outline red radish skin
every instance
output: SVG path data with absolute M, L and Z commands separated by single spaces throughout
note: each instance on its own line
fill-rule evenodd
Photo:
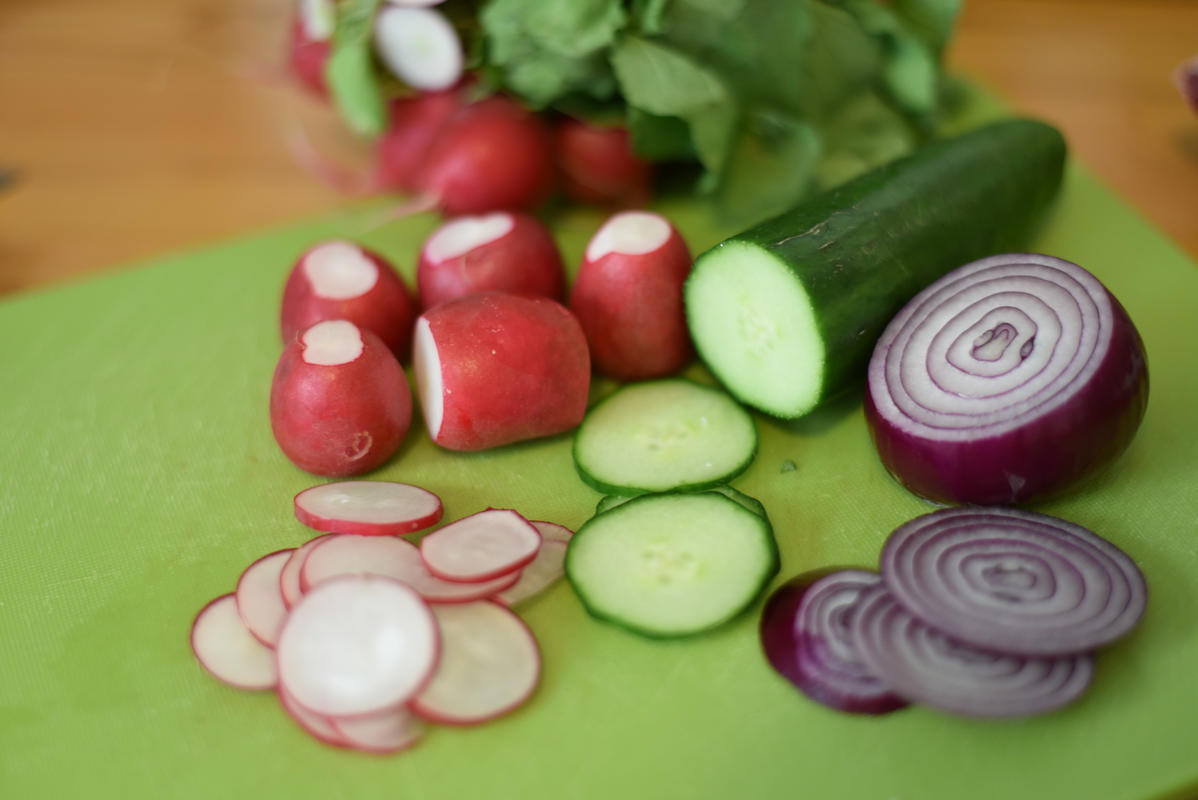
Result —
M 573 118 L 564 118 L 554 129 L 555 151 L 562 189 L 566 196 L 577 203 L 628 208 L 643 207 L 652 197 L 653 170 L 651 165 L 636 155 L 627 129 L 616 126 L 600 126 Z
M 190 641 L 193 652 L 202 666 L 215 678 L 233 687 L 248 690 L 266 690 L 274 688 L 277 682 L 277 673 L 273 652 L 253 636 L 243 622 L 238 612 L 235 594 L 225 594 L 211 601 L 197 614 L 191 630 Z
M 390 104 L 388 128 L 377 142 L 375 182 L 379 189 L 412 192 L 418 189 L 418 175 L 429 149 L 447 122 L 462 103 L 462 86 L 445 91 L 420 93 L 415 95 L 393 99 Z
M 426 424 L 433 442 L 449 450 L 480 450 L 564 432 L 577 426 L 585 414 L 590 382 L 590 363 L 586 340 L 576 318 L 563 306 L 548 298 L 494 292 L 477 294 L 445 303 L 423 313 L 417 322 L 414 343 L 414 372 Z
M 511 509 L 489 509 L 482 512 L 460 519 L 425 536 L 420 543 L 420 554 L 430 572 L 436 576 L 450 581 L 469 582 L 487 581 L 519 570 L 534 559 L 541 545 L 541 534 L 530 522 Z
M 568 528 L 560 524 L 546 521 L 532 521 L 533 525 L 541 535 L 543 541 L 555 541 L 564 543 L 568 543 L 575 533 Z
M 315 547 L 336 534 L 326 534 L 312 539 L 294 551 L 284 566 L 279 579 L 281 595 L 288 610 L 298 602 L 303 593 L 300 582 L 303 565 L 307 557 Z
M 427 152 L 417 180 L 419 189 L 448 217 L 502 210 L 532 210 L 546 200 L 553 190 L 555 178 L 550 134 L 541 118 L 511 98 L 496 95 L 461 108 L 448 121 Z
M 693 349 L 685 319 L 682 288 L 692 266 L 691 254 L 679 233 L 664 217 L 649 212 L 633 211 L 613 215 L 591 240 L 573 286 L 569 306 L 583 327 L 596 370 L 618 380 L 640 380 L 671 375 L 681 370 L 693 357 Z
M 281 309 L 281 330 L 284 343 L 289 343 L 303 331 L 320 321 L 345 319 L 376 334 L 402 362 L 410 356 L 412 327 L 418 312 L 418 302 L 393 266 L 379 254 L 347 241 L 335 240 L 316 245 L 301 255 L 290 274 L 284 288 Z
M 271 391 L 270 414 L 274 436 L 284 453 L 297 467 L 314 474 L 337 477 L 362 474 L 383 464 L 396 452 L 405 437 L 411 421 L 412 398 L 403 369 L 385 344 L 374 334 L 343 320 L 319 322 L 287 345 L 276 367 Z
M 317 97 L 327 98 L 328 90 L 324 74 L 331 49 L 331 42 L 328 38 L 322 39 L 311 38 L 301 17 L 298 13 L 292 22 L 289 46 L 288 59 L 292 73 L 304 88 Z
M 313 487 L 298 493 L 293 501 L 296 518 L 303 524 L 318 531 L 373 536 L 397 536 L 419 531 L 438 523 L 443 516 L 443 508 L 439 497 L 430 491 L 407 484 L 385 481 L 342 481 Z
M 244 571 L 239 579 L 235 594 L 238 611 L 249 632 L 265 645 L 272 648 L 276 645 L 281 628 L 287 613 L 287 606 L 283 598 L 281 586 L 281 573 L 295 550 L 284 549 L 259 558 Z
M 559 250 L 548 228 L 537 218 L 523 213 L 495 212 L 490 214 L 461 217 L 448 221 L 436 230 L 423 245 L 418 262 L 417 281 L 421 306 L 427 309 L 456 298 L 484 291 L 503 291 L 546 296 L 559 301 L 563 298 L 565 283 L 564 267 Z

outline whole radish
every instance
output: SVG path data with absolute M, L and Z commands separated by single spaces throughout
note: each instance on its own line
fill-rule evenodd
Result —
M 321 476 L 340 477 L 360 474 L 380 466 L 396 452 L 409 429 L 413 399 L 402 367 L 380 338 L 344 319 L 319 322 L 301 333 L 285 347 L 276 368 L 271 388 L 270 413 L 273 435 L 286 456 L 301 469 Z
M 541 295 L 560 301 L 564 292 L 565 276 L 561 255 L 549 230 L 539 219 L 524 213 L 496 212 L 484 215 L 459 217 L 443 224 L 423 244 L 416 274 L 421 305 L 426 309 L 455 298 L 482 291 L 495 290 Z
M 637 207 L 645 205 L 652 197 L 653 167 L 634 152 L 628 130 L 622 127 L 601 126 L 568 117 L 558 122 L 554 129 L 555 153 L 563 190 L 567 197 L 578 203 L 620 207 Z
M 465 60 L 462 43 L 453 25 L 445 15 L 434 9 L 410 6 L 406 4 L 386 3 L 379 11 L 374 21 L 373 37 L 375 53 L 389 72 L 409 87 L 419 90 L 442 90 L 453 86 L 462 75 Z
M 428 92 L 392 99 L 389 108 L 389 125 L 376 144 L 376 157 L 375 178 L 378 188 L 408 192 L 415 191 L 418 187 L 417 176 L 430 147 L 440 134 L 445 124 L 462 103 L 462 87 L 451 90 Z
M 590 241 L 573 287 L 569 305 L 584 329 L 597 370 L 619 380 L 636 380 L 666 376 L 681 370 L 694 355 L 683 309 L 682 288 L 693 263 L 685 242 L 670 222 L 658 214 L 641 211 L 627 211 L 611 216 Z
M 585 414 L 590 382 L 590 362 L 585 338 L 576 318 L 562 305 L 546 297 L 485 292 L 449 301 L 424 312 L 417 321 L 414 342 L 414 372 L 425 421 L 432 441 L 451 450 L 479 450 L 559 433 L 577 426 Z
M 555 178 L 550 133 L 541 118 L 509 97 L 496 95 L 460 108 L 450 118 L 428 150 L 417 180 L 418 186 L 429 202 L 450 217 L 500 210 L 530 210 L 541 204 L 552 192 Z
M 330 54 L 335 12 L 332 0 L 298 0 L 292 25 L 288 56 L 291 70 L 301 84 L 318 96 L 327 97 L 327 88 L 324 72 Z
M 395 269 L 380 255 L 347 241 L 335 240 L 314 246 L 301 255 L 291 272 L 284 288 L 281 310 L 281 330 L 284 341 L 289 342 L 300 332 L 323 320 L 344 319 L 373 332 L 403 362 L 410 354 L 412 325 L 418 312 L 417 302 Z

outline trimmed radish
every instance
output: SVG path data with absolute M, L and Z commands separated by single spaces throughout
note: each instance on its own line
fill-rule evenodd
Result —
M 407 97 L 392 99 L 389 109 L 389 126 L 377 142 L 374 183 L 380 188 L 411 192 L 418 188 L 417 177 L 427 152 L 448 120 L 461 105 L 461 88 L 439 92 L 426 92 Z
M 430 603 L 454 603 L 469 602 L 485 598 L 512 587 L 518 580 L 520 573 L 515 571 L 489 581 L 469 583 L 446 581 L 429 572 L 416 546 L 405 540 L 389 537 L 367 537 L 347 534 L 326 536 L 303 563 L 307 580 L 301 580 L 305 588 L 334 577 L 369 574 L 399 580 L 412 588 Z M 315 555 L 316 563 L 309 568 L 308 562 Z
M 287 613 L 287 607 L 283 598 L 280 580 L 283 569 L 295 550 L 285 549 L 264 556 L 251 564 L 241 575 L 235 593 L 237 609 L 245 625 L 252 635 L 264 644 L 273 648 L 277 642 L 279 633 Z
M 417 281 L 421 305 L 426 309 L 471 293 L 493 290 L 542 295 L 559 301 L 564 293 L 565 277 L 562 259 L 549 229 L 537 218 L 521 213 L 496 212 L 484 215 L 461 217 L 446 222 L 429 237 L 421 250 L 417 273 Z
M 318 545 L 336 534 L 327 534 L 312 539 L 294 551 L 281 571 L 279 583 L 282 597 L 288 610 L 295 605 L 303 594 L 300 583 L 300 577 L 304 563 L 312 550 Z
M 573 531 L 559 524 L 545 521 L 531 521 L 533 525 L 540 532 L 543 541 L 556 541 L 568 543 L 574 535 Z
M 298 259 L 285 285 L 281 307 L 281 330 L 284 342 L 290 342 L 302 331 L 321 321 L 342 319 L 375 333 L 400 360 L 406 360 L 410 354 L 412 325 L 418 311 L 416 300 L 392 265 L 380 255 L 351 242 L 337 240 L 322 243 L 309 249 Z
M 390 5 L 379 11 L 374 23 L 374 45 L 379 58 L 393 75 L 413 88 L 421 90 L 440 90 L 453 86 L 462 75 L 464 59 L 461 41 L 449 20 L 440 12 L 425 8 Z
M 371 535 L 400 535 L 421 530 L 433 525 L 441 519 L 443 510 L 440 498 L 427 490 L 407 484 L 385 481 L 341 481 L 313 487 L 298 493 L 294 499 L 295 515 L 300 522 L 315 530 L 348 534 Z
M 578 426 L 585 414 L 590 382 L 590 362 L 585 338 L 577 320 L 568 310 L 551 299 L 489 292 L 452 300 L 427 311 L 418 319 L 414 340 L 414 371 L 425 422 L 433 442 L 451 450 L 479 450 L 560 433 Z
M 585 332 L 595 366 L 602 373 L 624 381 L 666 376 L 681 370 L 694 355 L 683 309 L 683 286 L 693 263 L 684 240 L 668 220 L 658 214 L 633 210 L 613 215 L 591 239 L 574 284 L 569 304 Z
M 497 594 L 495 599 L 509 606 L 514 606 L 542 592 L 564 576 L 564 565 L 568 544 L 563 541 L 549 539 L 543 541 L 534 559 L 522 569 L 520 578 L 512 587 Z M 534 523 L 534 527 L 541 531 L 541 526 Z
M 652 198 L 652 165 L 636 156 L 628 130 L 622 127 L 600 126 L 572 118 L 564 118 L 555 128 L 555 152 L 565 194 L 572 200 L 579 203 L 631 207 L 643 206 Z
M 325 743 L 340 747 L 349 747 L 350 745 L 346 738 L 333 724 L 332 718 L 317 713 L 305 708 L 295 700 L 283 685 L 279 685 L 277 691 L 283 709 L 299 726 L 316 739 Z
M 315 712 L 336 717 L 374 713 L 398 707 L 420 692 L 436 667 L 439 651 L 439 636 L 436 623 L 425 601 L 411 588 L 395 580 L 371 576 L 351 576 L 328 581 L 308 592 L 290 612 L 277 648 L 279 678 L 298 703 Z
M 420 543 L 420 555 L 431 573 L 446 580 L 468 582 L 485 581 L 521 568 L 534 559 L 541 545 L 541 535 L 530 522 L 513 510 L 505 509 L 489 509 L 456 521 L 425 536 Z
M 286 347 L 276 367 L 271 390 L 270 413 L 274 436 L 287 457 L 300 468 L 315 474 L 339 477 L 364 473 L 383 464 L 395 453 L 408 431 L 412 409 L 411 395 L 403 369 L 384 343 L 372 333 L 344 320 L 330 320 L 313 325 Z
M 335 23 L 335 10 L 333 0 L 299 0 L 292 25 L 288 56 L 291 71 L 303 86 L 319 97 L 327 97 L 328 91 L 324 73 L 331 50 L 331 40 Z
M 441 661 L 430 682 L 420 694 L 411 701 L 410 707 L 421 716 L 440 723 L 463 725 L 477 724 L 513 711 L 531 696 L 540 679 L 540 653 L 535 637 L 521 619 L 500 605 L 486 601 L 456 606 L 437 606 L 434 611 L 441 632 L 443 649 Z
M 211 601 L 196 616 L 190 634 L 191 647 L 200 664 L 213 676 L 228 685 L 247 690 L 264 690 L 274 688 L 278 678 L 273 651 L 253 636 L 238 614 L 235 594 L 225 594 Z
M 407 749 L 419 741 L 423 734 L 423 724 L 412 712 L 402 708 L 365 716 L 332 718 L 331 725 L 347 746 L 360 751 L 381 754 L 392 753 Z

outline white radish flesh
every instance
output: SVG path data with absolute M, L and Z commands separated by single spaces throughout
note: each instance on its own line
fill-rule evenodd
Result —
M 201 665 L 217 679 L 231 686 L 249 690 L 265 690 L 273 688 L 278 683 L 274 652 L 255 638 L 244 624 L 238 612 L 235 594 L 227 594 L 217 598 L 204 607 L 196 617 L 191 630 L 191 647 Z
M 491 214 L 462 217 L 445 223 L 430 237 L 425 245 L 424 254 L 434 263 L 456 258 L 484 245 L 497 240 L 508 234 L 515 226 L 515 219 L 510 213 L 496 212 Z
M 442 639 L 442 657 L 431 681 L 409 705 L 417 714 L 435 722 L 466 725 L 483 722 L 516 709 L 531 695 L 540 680 L 540 653 L 535 637 L 519 617 L 498 604 L 484 601 L 470 604 L 434 607 Z
M 593 262 L 610 253 L 618 253 L 630 255 L 641 255 L 653 252 L 663 246 L 670 237 L 672 229 L 668 221 L 654 213 L 638 211 L 630 211 L 613 215 L 600 229 L 591 240 L 586 251 L 586 259 Z
M 483 581 L 521 568 L 533 559 L 541 545 L 541 535 L 531 523 L 514 511 L 506 509 L 488 509 L 445 526 L 426 536 L 420 542 L 420 554 L 431 573 L 446 580 L 463 581 Z
M 304 362 L 314 365 L 327 366 L 335 366 L 352 362 L 360 356 L 364 348 L 364 343 L 359 329 L 352 323 L 342 320 L 328 320 L 314 325 L 302 334 L 303 351 L 302 356 Z
M 305 37 L 311 41 L 324 41 L 332 38 L 335 26 L 335 20 L 336 12 L 334 0 L 298 0 L 297 12 Z
M 453 86 L 461 76 L 464 62 L 461 42 L 452 25 L 442 13 L 425 8 L 392 6 L 383 9 L 376 18 L 374 33 L 375 48 L 380 58 L 392 74 L 411 87 L 420 90 L 442 90 Z
M 427 429 L 433 441 L 437 441 L 440 434 L 444 413 L 444 388 L 442 382 L 442 370 L 438 348 L 429 321 L 424 315 L 416 320 L 413 339 L 413 369 L 416 381 L 417 392 Z
M 289 716 L 302 728 L 317 740 L 336 746 L 349 746 L 347 740 L 333 724 L 332 718 L 314 712 L 300 705 L 281 684 L 278 688 L 278 695 L 282 706 Z
M 319 245 L 308 252 L 303 258 L 302 267 L 314 293 L 319 297 L 331 299 L 347 299 L 357 297 L 369 291 L 378 282 L 379 272 L 377 265 L 366 256 L 360 247 L 348 241 L 333 241 Z
M 522 570 L 520 578 L 511 588 L 497 594 L 495 599 L 509 606 L 514 606 L 540 593 L 564 576 L 564 566 L 567 547 L 567 542 L 549 539 L 543 541 L 535 558 Z
M 295 549 L 285 549 L 266 555 L 251 564 L 242 574 L 238 581 L 235 594 L 237 609 L 245 625 L 252 635 L 264 644 L 272 648 L 276 645 L 287 611 L 281 588 L 281 574 Z
M 294 499 L 295 515 L 300 522 L 319 531 L 366 535 L 399 535 L 418 531 L 431 526 L 442 518 L 442 505 L 438 496 L 424 489 L 406 484 L 386 481 L 340 481 L 310 488 L 297 494 Z
M 379 753 L 392 753 L 407 749 L 419 741 L 423 733 L 423 726 L 420 719 L 406 709 L 396 709 L 379 714 L 348 718 L 332 718 L 332 725 L 347 746 L 364 752 Z
M 556 523 L 544 521 L 532 521 L 532 525 L 536 528 L 541 535 L 543 541 L 556 541 L 568 543 L 575 533 L 565 526 Z
M 439 637 L 437 624 L 424 600 L 406 585 L 390 579 L 369 576 L 335 578 L 315 587 L 291 610 L 277 647 L 279 680 L 299 704 L 317 713 L 336 717 L 377 713 L 400 706 L 421 690 L 434 671 L 439 657 Z
M 335 534 L 327 534 L 312 539 L 294 551 L 284 566 L 280 576 L 280 589 L 285 606 L 289 609 L 299 601 L 303 593 L 300 581 L 303 565 L 311 551 L 319 544 Z

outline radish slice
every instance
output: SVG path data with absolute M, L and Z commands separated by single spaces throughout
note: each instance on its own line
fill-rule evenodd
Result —
M 281 593 L 285 606 L 289 609 L 297 603 L 303 594 L 300 579 L 303 566 L 307 557 L 315 547 L 336 534 L 327 534 L 312 539 L 294 551 L 284 566 L 279 579 Z
M 540 673 L 540 653 L 535 637 L 519 617 L 497 604 L 485 601 L 463 605 L 434 607 L 434 611 L 442 636 L 442 658 L 432 680 L 409 705 L 417 714 L 435 722 L 463 725 L 476 724 L 510 712 L 521 705 L 536 689 Z
M 545 521 L 532 521 L 532 525 L 536 528 L 541 535 L 543 541 L 557 541 L 568 543 L 575 533 L 568 528 L 559 524 Z
M 462 74 L 464 61 L 461 42 L 452 25 L 442 13 L 425 8 L 392 6 L 384 7 L 375 20 L 374 40 L 377 53 L 392 74 L 413 88 L 423 90 L 437 90 L 448 89 L 456 83 Z
M 438 627 L 426 603 L 415 591 L 398 581 L 374 576 L 350 576 L 327 581 L 306 594 L 292 610 L 283 629 L 277 648 L 279 679 L 298 703 L 315 712 L 337 717 L 370 714 L 399 707 L 422 689 L 436 667 L 439 653 Z
M 514 511 L 502 509 L 489 509 L 457 521 L 426 536 L 420 543 L 420 554 L 431 573 L 447 580 L 471 582 L 482 581 L 517 570 L 532 561 L 541 545 L 541 535 L 531 523 Z
M 304 564 L 300 582 L 304 587 L 315 586 L 323 581 L 347 575 L 374 575 L 401 581 L 412 588 L 429 603 L 456 603 L 480 600 L 511 587 L 519 580 L 520 572 L 514 572 L 500 576 L 491 581 L 468 583 L 446 581 L 431 574 L 426 567 L 417 547 L 406 540 L 391 538 L 367 537 L 347 534 L 333 536 L 314 550 Z
M 564 576 L 564 566 L 567 547 L 567 543 L 555 540 L 544 540 L 534 559 L 522 570 L 520 578 L 511 588 L 497 594 L 495 599 L 509 606 L 514 606 L 540 593 Z
M 218 680 L 234 687 L 249 690 L 264 690 L 273 688 L 277 682 L 274 652 L 251 635 L 238 613 L 235 594 L 227 594 L 214 599 L 199 612 L 193 624 L 190 637 L 192 650 L 203 667 Z
M 423 733 L 423 727 L 419 719 L 406 709 L 397 709 L 374 715 L 348 718 L 335 718 L 331 720 L 334 730 L 339 734 L 346 745 L 360 751 L 385 754 L 406 749 L 419 741 Z
M 316 530 L 346 534 L 373 535 L 401 535 L 430 527 L 441 519 L 443 511 L 440 499 L 432 492 L 407 484 L 383 481 L 341 481 L 313 487 L 297 494 L 294 499 L 295 515 L 300 522 Z
M 278 689 L 278 695 L 282 706 L 289 716 L 304 730 L 319 741 L 336 746 L 350 746 L 346 738 L 333 724 L 332 718 L 314 712 L 305 708 L 294 699 L 284 686 L 280 685 Z
M 269 554 L 252 563 L 241 575 L 235 593 L 237 609 L 246 627 L 253 636 L 269 647 L 274 647 L 287 612 L 287 607 L 283 599 L 280 581 L 282 572 L 295 550 L 291 548 Z

